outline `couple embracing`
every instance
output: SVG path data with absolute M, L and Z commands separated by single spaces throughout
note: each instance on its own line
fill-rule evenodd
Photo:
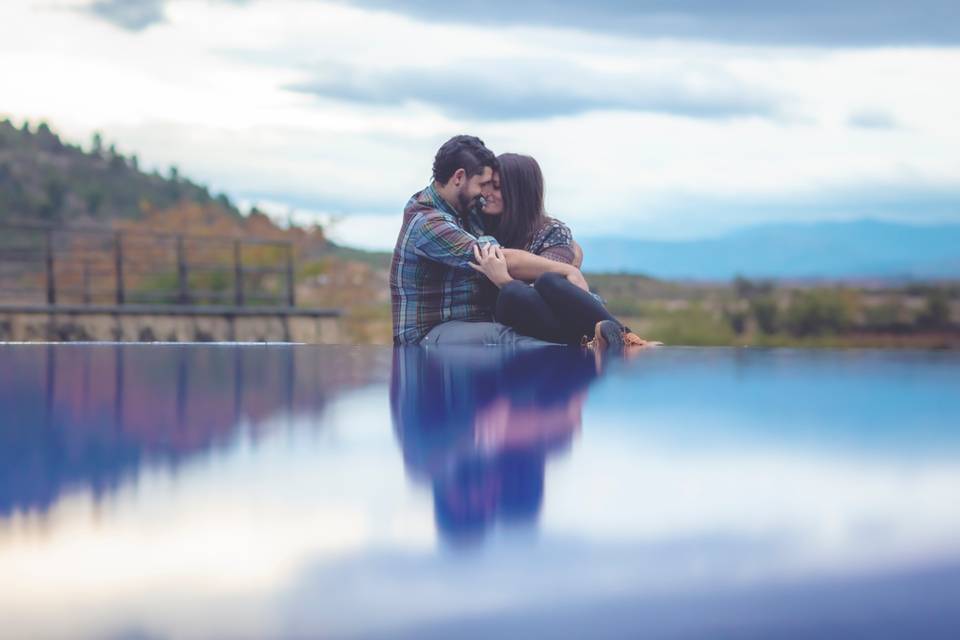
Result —
M 544 184 L 540 167 L 532 157 L 509 153 L 495 156 L 478 137 L 460 135 L 442 144 L 434 159 L 432 183 L 408 201 L 392 261 L 390 279 L 395 345 L 567 344 L 588 345 L 601 350 L 651 345 L 634 334 L 608 312 L 600 299 L 592 293 L 579 269 L 583 255 L 566 224 L 546 215 L 544 208 Z

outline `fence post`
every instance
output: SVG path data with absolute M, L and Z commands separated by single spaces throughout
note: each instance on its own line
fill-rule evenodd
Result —
M 115 232 L 114 242 L 115 264 L 116 286 L 116 304 L 122 306 L 125 302 L 124 277 L 123 268 L 123 241 L 122 232 Z
M 185 255 L 184 239 L 182 235 L 177 235 L 176 253 L 178 276 L 178 287 L 179 291 L 178 300 L 179 304 L 187 304 L 189 301 L 188 276 Z
M 293 261 L 293 248 L 292 244 L 288 244 L 287 247 L 286 274 L 287 278 L 287 298 L 288 306 L 293 307 L 295 306 L 295 287 Z
M 46 294 L 48 306 L 56 304 L 56 291 L 55 282 L 53 244 L 53 229 L 48 228 L 46 232 L 46 253 L 45 257 L 46 273 Z
M 88 306 L 91 302 L 90 287 L 90 262 L 88 258 L 83 261 L 83 303 Z
M 234 240 L 234 261 L 235 283 L 235 302 L 236 306 L 244 306 L 244 289 L 241 240 Z

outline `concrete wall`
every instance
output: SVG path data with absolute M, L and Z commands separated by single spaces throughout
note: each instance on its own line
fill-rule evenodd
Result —
M 287 316 L 248 316 L 232 317 L 220 315 L 134 315 L 99 313 L 66 313 L 8 312 L 0 311 L 0 341 L 161 341 L 184 342 L 235 341 L 286 341 L 325 344 L 341 343 L 344 337 L 339 317 Z

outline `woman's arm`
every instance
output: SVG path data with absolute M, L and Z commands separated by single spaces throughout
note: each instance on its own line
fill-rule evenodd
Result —
M 506 249 L 489 244 L 473 247 L 476 264 L 470 263 L 471 267 L 487 276 L 499 289 L 514 279 L 532 281 L 547 272 L 560 273 L 573 284 L 589 292 L 589 288 L 580 271 L 571 265 L 544 258 L 521 250 Z
M 548 272 L 559 273 L 582 289 L 589 291 L 588 286 L 579 269 L 582 259 L 582 250 L 573 239 L 569 227 L 559 220 L 550 219 L 549 223 L 540 229 L 527 247 L 528 251 L 507 250 L 514 254 L 510 259 L 510 274 L 516 278 L 531 281 Z
M 571 246 L 574 252 L 574 260 L 572 265 L 579 269 L 582 267 L 583 257 L 583 252 L 582 248 L 576 241 L 571 239 Z
M 585 291 L 589 291 L 589 287 L 581 272 L 573 265 L 548 259 L 522 250 L 512 249 L 503 249 L 502 252 L 505 258 L 509 274 L 514 278 L 528 281 L 532 281 L 545 273 L 552 272 L 561 274 L 571 282 Z

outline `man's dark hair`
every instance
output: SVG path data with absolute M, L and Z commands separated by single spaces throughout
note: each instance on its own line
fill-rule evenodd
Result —
M 485 167 L 497 168 L 497 157 L 484 144 L 482 140 L 474 136 L 458 135 L 445 142 L 437 152 L 433 165 L 433 177 L 439 184 L 446 184 L 458 169 L 463 168 L 468 178 L 481 173 Z

